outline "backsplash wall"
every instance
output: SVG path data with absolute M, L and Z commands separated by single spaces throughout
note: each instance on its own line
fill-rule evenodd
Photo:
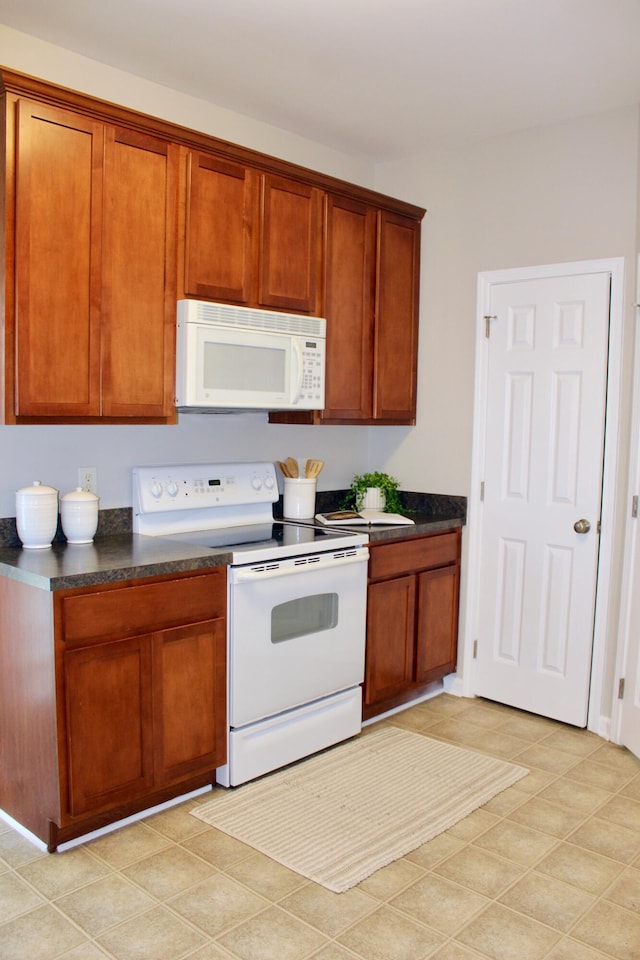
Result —
M 206 415 L 181 415 L 177 425 L 56 425 L 0 426 L 0 447 L 2 463 L 0 474 L 0 517 L 15 517 L 15 492 L 37 479 L 58 489 L 61 495 L 77 487 L 77 467 L 96 466 L 101 509 L 131 506 L 131 470 L 134 466 L 157 463 L 220 462 L 239 460 L 277 460 L 290 455 L 301 458 L 314 457 L 326 461 L 318 482 L 318 490 L 339 489 L 349 486 L 353 475 L 367 469 L 367 427 L 319 427 L 268 424 L 267 414 L 240 414 Z

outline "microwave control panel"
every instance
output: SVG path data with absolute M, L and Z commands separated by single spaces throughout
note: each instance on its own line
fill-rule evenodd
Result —
M 300 343 L 302 358 L 302 378 L 300 398 L 306 408 L 320 409 L 324 408 L 324 380 L 325 358 L 325 340 L 301 339 Z

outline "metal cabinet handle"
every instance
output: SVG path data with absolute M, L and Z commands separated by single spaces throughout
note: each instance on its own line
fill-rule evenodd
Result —
M 586 519 L 578 519 L 574 524 L 574 529 L 576 533 L 581 534 L 585 534 L 589 532 L 591 528 L 590 522 Z

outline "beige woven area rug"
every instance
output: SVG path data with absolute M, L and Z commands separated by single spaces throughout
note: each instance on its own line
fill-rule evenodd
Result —
M 379 869 L 441 833 L 527 774 L 525 768 L 397 728 L 389 726 L 335 747 L 302 762 L 226 792 L 216 791 L 213 798 L 190 811 L 197 817 L 334 892 L 342 893 Z

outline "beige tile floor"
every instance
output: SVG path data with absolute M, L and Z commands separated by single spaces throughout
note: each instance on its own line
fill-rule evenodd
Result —
M 5 960 L 254 960 L 601 960 L 640 960 L 640 762 L 629 753 L 589 733 L 491 703 L 441 695 L 385 721 L 529 766 L 530 774 L 444 834 L 383 869 L 343 895 L 333 894 L 189 815 L 195 799 L 61 854 L 47 856 L 0 820 L 0 959 Z

